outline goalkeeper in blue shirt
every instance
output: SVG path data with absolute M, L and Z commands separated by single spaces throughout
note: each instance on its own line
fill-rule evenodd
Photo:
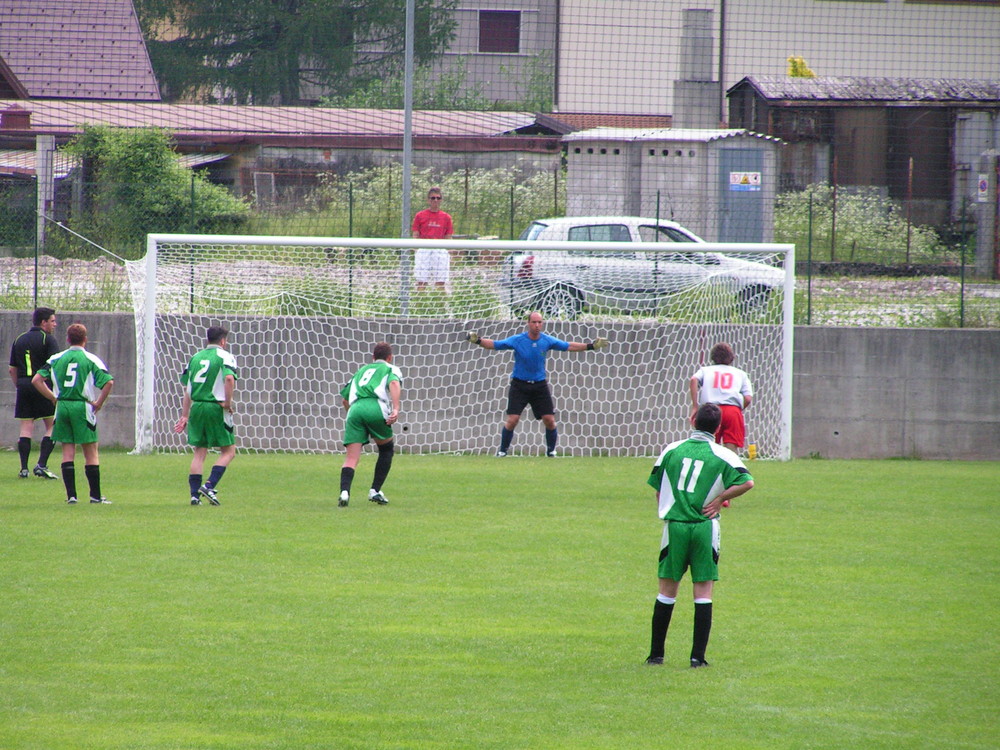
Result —
M 488 350 L 512 350 L 514 354 L 514 366 L 509 387 L 505 422 L 501 431 L 501 441 L 496 457 L 504 457 L 508 454 L 516 426 L 525 407 L 530 405 L 535 419 L 541 419 L 545 428 L 546 456 L 555 457 L 558 436 L 553 401 L 547 380 L 546 367 L 546 357 L 549 350 L 577 352 L 602 349 L 608 346 L 608 340 L 599 337 L 592 342 L 565 342 L 542 332 L 544 322 L 540 312 L 533 312 L 528 316 L 526 332 L 498 340 L 483 338 L 473 331 L 467 334 L 468 341 Z

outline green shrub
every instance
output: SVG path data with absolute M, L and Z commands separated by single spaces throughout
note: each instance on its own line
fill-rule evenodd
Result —
M 247 203 L 235 197 L 223 187 L 209 183 L 203 175 L 186 169 L 176 160 L 167 131 L 155 128 L 114 128 L 103 126 L 85 126 L 84 131 L 63 149 L 80 158 L 84 166 L 83 172 L 85 201 L 81 212 L 69 221 L 70 228 L 111 252 L 126 258 L 138 258 L 144 253 L 146 233 L 183 231 L 209 233 L 235 232 L 245 221 L 250 211 Z M 87 257 L 86 243 L 65 236 L 45 249 L 51 254 Z
M 839 189 L 834 200 L 834 189 L 829 185 L 813 184 L 800 191 L 783 193 L 778 196 L 775 208 L 775 242 L 795 243 L 800 258 L 805 258 L 810 244 L 810 199 L 812 212 L 811 243 L 813 260 L 829 260 L 879 263 L 887 265 L 901 264 L 906 261 L 908 237 L 910 262 L 947 262 L 954 259 L 933 228 L 910 224 L 898 203 L 883 197 L 876 187 Z M 835 230 L 835 242 L 831 252 L 831 236 Z

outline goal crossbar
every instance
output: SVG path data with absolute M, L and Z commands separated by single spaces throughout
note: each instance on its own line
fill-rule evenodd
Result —
M 372 344 L 388 339 L 404 372 L 408 417 L 399 447 L 415 452 L 494 451 L 511 365 L 509 354 L 479 350 L 461 341 L 468 329 L 498 339 L 524 330 L 523 314 L 546 303 L 555 291 L 574 304 L 545 306 L 546 332 L 565 340 L 612 339 L 609 351 L 582 355 L 550 354 L 549 367 L 560 425 L 560 449 L 571 455 L 650 455 L 689 430 L 687 380 L 717 340 L 729 340 L 755 384 L 754 404 L 747 413 L 748 435 L 762 457 L 786 459 L 791 455 L 794 247 L 786 244 L 383 239 L 356 237 L 149 234 L 145 259 L 128 262 L 136 314 L 137 374 L 136 451 L 183 449 L 183 440 L 167 429 L 181 398 L 177 378 L 184 360 L 202 345 L 205 327 L 218 323 L 232 329 L 231 345 L 240 365 L 238 430 L 244 450 L 339 451 L 342 420 L 338 391 L 344 380 L 369 358 Z M 413 252 L 425 248 L 445 248 L 453 257 L 449 294 L 415 289 L 411 273 Z M 731 260 L 781 269 L 752 315 L 734 304 L 736 286 L 750 284 L 738 272 L 720 271 Z M 524 418 L 514 449 L 538 455 L 538 424 Z M 719 265 L 694 262 L 706 279 L 678 284 L 678 263 L 701 258 Z M 287 362 L 301 363 L 296 377 L 282 371 Z M 560 276 L 585 266 L 587 279 Z M 635 275 L 644 273 L 653 277 L 653 290 Z M 632 268 L 619 262 L 624 255 L 635 261 Z

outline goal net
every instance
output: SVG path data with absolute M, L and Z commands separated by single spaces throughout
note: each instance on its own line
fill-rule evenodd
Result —
M 749 373 L 756 393 L 746 415 L 748 439 L 759 457 L 790 458 L 793 273 L 793 249 L 791 245 L 648 242 L 547 242 L 193 235 L 149 235 L 146 258 L 128 263 L 134 302 L 137 351 L 136 451 L 185 449 L 185 438 L 172 432 L 184 395 L 178 378 L 192 354 L 203 347 L 207 327 L 221 324 L 230 330 L 229 346 L 239 365 L 235 421 L 241 451 L 339 452 L 344 413 L 339 392 L 357 369 L 369 361 L 374 343 L 388 340 L 403 374 L 403 410 L 396 432 L 398 449 L 415 453 L 444 452 L 490 453 L 497 449 L 513 352 L 484 350 L 465 341 L 468 330 L 496 340 L 524 331 L 527 312 L 540 309 L 546 320 L 544 332 L 568 341 L 611 340 L 605 351 L 549 352 L 548 376 L 557 412 L 560 455 L 653 455 L 690 432 L 689 380 L 715 343 L 727 340 L 736 352 L 735 364 Z M 450 278 L 446 287 L 414 281 L 414 253 L 440 247 L 450 252 Z M 526 410 L 511 449 L 513 455 L 543 455 L 543 427 Z

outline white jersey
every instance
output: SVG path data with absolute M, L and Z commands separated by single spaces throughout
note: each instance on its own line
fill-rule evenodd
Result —
M 751 381 L 745 372 L 738 368 L 727 365 L 711 365 L 700 368 L 693 376 L 698 382 L 700 387 L 699 396 L 699 404 L 709 403 L 734 405 L 742 409 L 744 405 L 744 397 L 752 397 L 753 393 Z

